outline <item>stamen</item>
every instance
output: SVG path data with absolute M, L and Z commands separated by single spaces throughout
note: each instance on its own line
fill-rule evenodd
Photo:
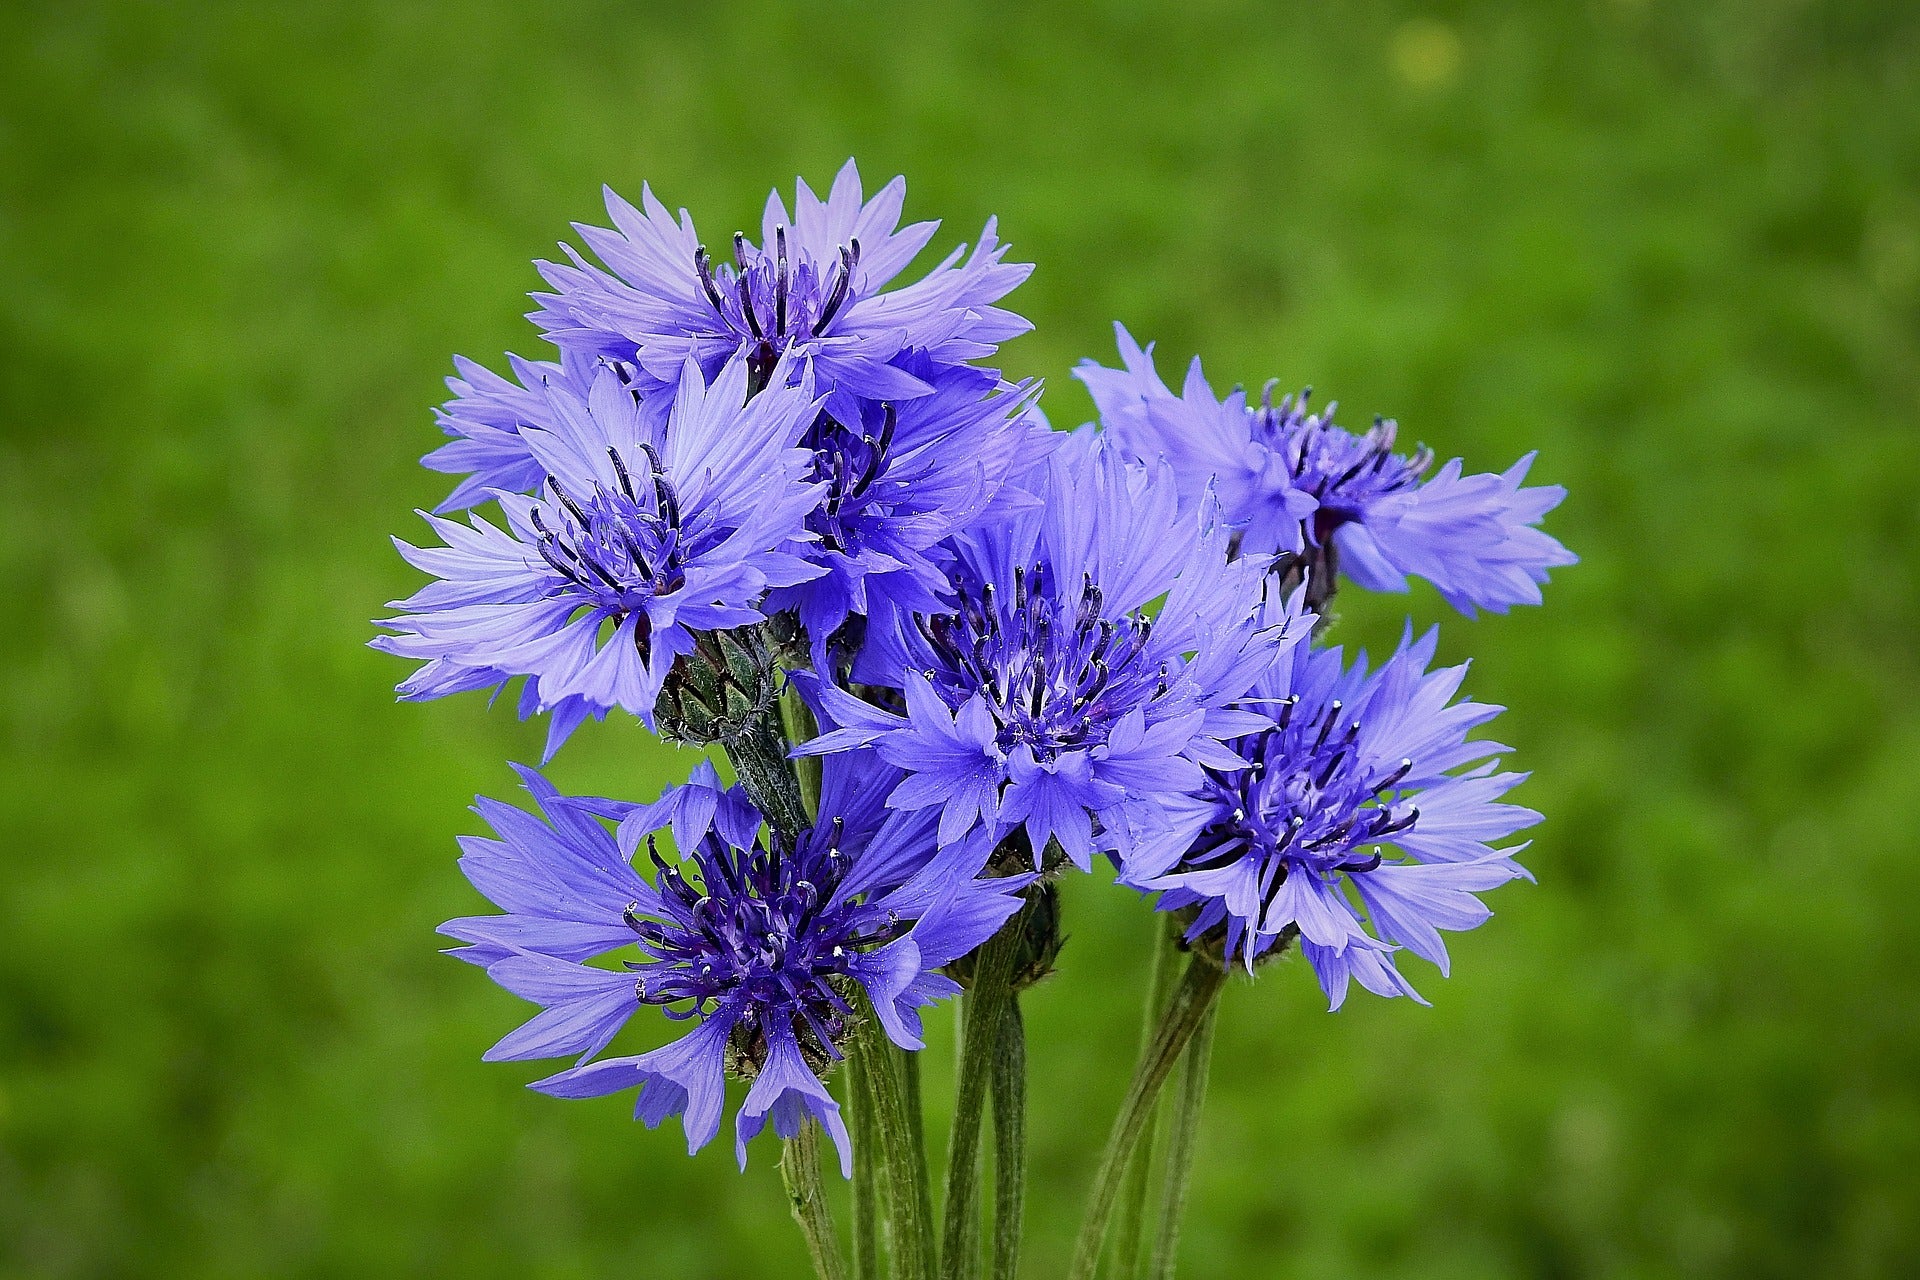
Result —
M 723 300 L 713 274 L 711 262 L 706 245 L 700 245 L 695 251 L 695 260 L 696 270 L 707 298 L 716 313 L 724 322 L 727 318 Z
M 854 238 L 840 250 L 840 269 L 834 285 L 822 309 L 819 317 L 812 326 L 813 336 L 820 336 L 838 313 L 849 294 L 853 272 L 859 263 L 860 245 L 858 238 Z
M 775 290 L 775 333 L 784 333 L 786 326 L 788 279 L 788 262 L 786 244 L 786 228 L 782 225 L 776 227 L 776 244 L 777 248 Z
M 1312 749 L 1312 753 L 1317 755 L 1324 746 L 1335 723 L 1339 718 L 1343 705 L 1341 701 L 1336 699 L 1329 704 L 1328 710 L 1322 720 L 1321 727 Z
M 557 539 L 550 534 L 538 542 L 537 549 L 545 562 L 564 577 L 578 586 L 587 587 L 586 583 L 576 570 L 558 558 L 556 551 L 560 546 Z
M 606 452 L 614 469 L 621 490 L 629 501 L 638 502 L 627 470 L 618 452 L 610 446 Z
M 583 531 L 591 527 L 591 521 L 584 511 L 562 486 L 556 476 L 548 475 L 548 484 L 559 502 L 581 527 Z
M 745 233 L 737 230 L 734 235 L 734 252 L 739 271 L 736 281 L 736 289 L 746 323 L 754 339 L 763 340 L 764 336 L 753 304 L 748 269 L 745 257 Z
M 1410 772 L 1412 767 L 1412 759 L 1403 757 L 1396 769 L 1386 777 L 1372 785 L 1371 790 L 1375 795 L 1392 788 Z

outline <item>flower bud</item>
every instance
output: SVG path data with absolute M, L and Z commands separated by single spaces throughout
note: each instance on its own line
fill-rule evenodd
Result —
M 666 680 L 655 716 L 662 736 L 686 745 L 703 745 L 735 739 L 769 711 L 778 695 L 778 677 L 767 640 L 758 626 L 697 634 L 695 649 L 677 659 Z

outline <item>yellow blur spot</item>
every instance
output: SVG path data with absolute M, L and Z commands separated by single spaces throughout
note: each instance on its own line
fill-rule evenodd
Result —
M 1408 86 L 1421 90 L 1441 89 L 1451 85 L 1458 76 L 1463 56 L 1462 40 L 1449 25 L 1434 19 L 1416 18 L 1402 23 L 1392 35 L 1391 56 L 1394 70 Z

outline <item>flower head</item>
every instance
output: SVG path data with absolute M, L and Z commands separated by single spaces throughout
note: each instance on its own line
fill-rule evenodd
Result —
M 1334 424 L 1332 404 L 1322 413 L 1309 412 L 1310 391 L 1273 402 L 1271 384 L 1255 406 L 1239 388 L 1217 399 L 1195 359 L 1178 397 L 1159 378 L 1148 350 L 1117 328 L 1124 369 L 1115 371 L 1087 361 L 1075 373 L 1089 386 L 1107 429 L 1140 457 L 1167 457 L 1189 502 L 1212 488 L 1226 521 L 1237 528 L 1242 552 L 1304 552 L 1325 581 L 1336 567 L 1370 590 L 1406 590 L 1408 575 L 1426 578 L 1458 609 L 1503 612 L 1515 604 L 1537 604 L 1550 569 L 1576 560 L 1560 543 L 1534 526 L 1565 496 L 1561 486 L 1521 487 L 1534 455 L 1525 456 L 1504 474 L 1465 475 L 1457 458 L 1430 475 L 1432 452 L 1395 453 L 1397 425 L 1383 419 L 1358 436 Z
M 609 366 L 598 367 L 586 389 L 559 378 L 542 386 L 538 418 L 517 431 L 539 466 L 540 482 L 531 494 L 494 490 L 505 528 L 473 514 L 469 525 L 426 515 L 445 546 L 421 548 L 397 541 L 404 558 L 436 579 L 396 607 L 376 647 L 426 664 L 399 688 L 404 698 L 425 698 L 527 678 L 522 712 L 553 712 L 549 754 L 584 717 L 619 706 L 652 725 L 653 707 L 675 658 L 692 650 L 698 633 L 758 623 L 766 591 L 803 581 L 821 572 L 793 550 L 812 538 L 803 521 L 819 499 L 819 487 L 806 481 L 810 455 L 796 445 L 818 410 L 805 373 L 789 386 L 784 365 L 771 385 L 748 401 L 745 362 L 728 363 L 709 387 L 691 361 L 664 421 Z
M 453 398 L 435 410 L 435 420 L 450 440 L 421 459 L 428 469 L 462 477 L 455 489 L 435 510 L 441 514 L 480 505 L 492 499 L 494 491 L 531 492 L 545 485 L 547 471 L 521 434 L 522 428 L 540 429 L 554 419 L 548 388 L 557 382 L 583 391 L 591 385 L 603 361 L 584 355 L 567 352 L 559 362 L 529 360 L 509 354 L 507 358 L 513 377 L 504 377 L 465 357 L 455 357 L 456 376 L 446 379 Z M 657 396 L 640 405 L 644 414 L 663 418 L 669 399 Z
M 865 202 L 857 169 L 849 160 L 823 201 L 800 181 L 791 216 L 777 191 L 768 197 L 759 244 L 738 231 L 718 256 L 709 252 L 684 209 L 676 220 L 646 186 L 638 209 L 608 190 L 605 201 L 615 228 L 575 227 L 604 269 L 565 245 L 570 264 L 542 263 L 539 268 L 553 292 L 534 295 L 542 307 L 532 317 L 558 346 L 631 363 L 647 378 L 670 384 L 690 357 L 710 374 L 728 359 L 741 358 L 762 378 L 783 355 L 811 366 L 836 418 L 857 421 L 857 400 L 905 400 L 931 393 L 931 383 L 900 364 L 904 352 L 919 351 L 943 367 L 989 356 L 999 342 L 1028 330 L 1029 322 L 995 304 L 1027 276 L 1031 266 L 1007 263 L 990 219 L 971 257 L 958 248 L 921 280 L 889 292 L 881 292 L 929 242 L 938 223 L 899 224 L 906 184 L 898 177 Z
M 817 666 L 828 641 L 849 615 L 869 613 L 869 592 L 882 591 L 900 610 L 935 610 L 949 585 L 946 572 L 952 557 L 942 545 L 951 535 L 999 510 L 1033 500 L 1008 480 L 1031 469 L 1053 438 L 1033 407 L 1033 385 L 1006 387 L 992 371 L 964 367 L 934 380 L 934 393 L 911 400 L 862 403 L 858 417 L 847 423 L 823 411 L 802 441 L 815 452 L 812 475 L 825 495 L 806 521 L 816 539 L 798 550 L 824 571 L 822 575 L 774 594 L 768 609 L 793 609 L 812 641 Z M 908 368 L 926 368 L 923 358 L 905 361 Z
M 1226 953 L 1248 963 L 1296 937 L 1335 1008 L 1343 1001 L 1350 978 L 1378 994 L 1419 996 L 1396 969 L 1393 954 L 1401 946 L 1447 971 L 1448 957 L 1437 930 L 1473 929 L 1490 914 L 1474 895 L 1527 874 L 1497 842 L 1540 820 L 1537 813 L 1499 800 L 1526 775 L 1497 772 L 1492 757 L 1507 747 L 1465 737 L 1502 709 L 1453 699 L 1466 667 L 1428 671 L 1438 631 L 1416 640 L 1409 636 L 1389 662 L 1370 674 L 1364 656 L 1344 668 L 1341 650 L 1299 646 L 1261 679 L 1252 697 L 1275 713 L 1273 726 L 1230 744 L 1252 763 L 1237 772 L 1210 771 L 1184 817 L 1200 830 L 1187 852 L 1166 863 L 1137 859 L 1124 868 L 1130 882 L 1161 891 L 1160 910 L 1190 910 L 1189 938 L 1221 935 Z
M 462 868 L 475 886 L 506 913 L 450 920 L 441 931 L 467 944 L 455 952 L 543 1010 L 488 1051 L 489 1061 L 577 1056 L 576 1065 L 532 1086 L 562 1098 L 599 1096 L 638 1086 L 636 1116 L 651 1127 L 679 1114 L 692 1152 L 713 1139 L 721 1125 L 728 1071 L 752 1081 L 736 1119 L 736 1152 L 744 1168 L 747 1144 L 771 1120 L 778 1134 L 791 1137 L 810 1116 L 832 1133 L 850 1175 L 852 1158 L 838 1106 L 821 1081 L 866 1002 L 896 1044 L 921 1048 L 919 1009 L 959 989 L 937 970 L 983 943 L 1018 907 L 1023 879 L 977 879 L 988 850 L 981 842 L 934 852 L 929 820 L 889 814 L 879 802 L 892 773 L 868 753 L 839 754 L 826 763 L 820 822 L 791 844 L 760 832 L 760 817 L 738 789 L 723 789 L 709 768 L 645 807 L 566 797 L 533 770 L 520 771 L 544 816 L 482 798 L 477 808 L 496 836 L 463 838 Z M 597 1057 L 642 1006 L 658 1007 L 669 1019 L 694 1024 L 685 1035 L 661 1048 L 633 1056 Z M 650 831 L 671 825 L 682 854 L 677 861 L 660 854 Z M 644 842 L 653 879 L 636 872 L 632 856 Z M 615 969 L 584 963 L 597 958 L 618 959 Z
M 1201 785 L 1205 766 L 1231 770 L 1242 762 L 1221 743 L 1268 723 L 1258 712 L 1232 708 L 1278 651 L 1304 636 L 1312 620 L 1295 611 L 1269 624 L 1262 560 L 1227 561 L 1225 533 L 1206 512 L 1181 512 L 1165 469 L 1133 464 L 1088 432 L 1053 452 L 1038 484 L 1041 503 L 952 540 L 954 590 L 937 612 L 871 619 L 854 679 L 903 690 L 897 706 L 874 706 L 830 685 L 811 685 L 831 730 L 802 749 L 814 753 L 870 744 L 907 774 L 888 800 L 896 809 L 940 809 L 940 839 L 953 841 L 980 823 L 996 836 L 1023 825 L 1038 858 L 1053 838 L 1083 868 L 1097 849 L 1124 849 L 1170 836 L 1162 802 Z

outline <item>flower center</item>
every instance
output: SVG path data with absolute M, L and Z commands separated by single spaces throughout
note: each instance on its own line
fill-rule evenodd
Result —
M 786 227 L 778 226 L 773 249 L 751 247 L 742 231 L 733 235 L 733 266 L 715 265 L 703 244 L 695 252 L 695 266 L 705 295 L 722 323 L 749 349 L 749 364 L 763 382 L 782 352 L 796 341 L 822 336 L 846 304 L 860 256 L 859 240 L 853 238 L 840 248 L 837 262 L 823 265 L 806 256 L 789 258 Z
M 549 594 L 574 596 L 608 615 L 619 617 L 643 608 L 649 599 L 678 589 L 685 580 L 680 568 L 686 545 L 677 498 L 654 449 L 643 443 L 642 450 L 649 465 L 651 485 L 642 493 L 617 450 L 607 450 L 617 478 L 615 486 L 596 485 L 589 493 L 575 494 L 550 475 L 547 499 L 532 509 L 531 520 L 539 535 L 538 548 L 543 561 L 560 579 L 549 588 Z
M 890 914 L 877 923 L 863 902 L 833 899 L 851 861 L 837 847 L 838 819 L 823 851 L 770 852 L 759 843 L 743 851 L 710 834 L 686 865 L 692 876 L 665 861 L 649 840 L 658 889 L 668 900 L 669 915 L 656 919 L 638 916 L 636 903 L 624 916 L 647 959 L 635 965 L 640 1002 L 662 1006 L 670 1018 L 702 1017 L 727 1002 L 739 1006 L 742 1033 L 759 1042 L 764 1011 L 777 1009 L 798 1017 L 814 1038 L 809 1048 L 831 1057 L 853 1011 L 845 996 L 856 955 L 896 939 L 909 927 Z
M 956 708 L 974 694 L 983 696 L 999 728 L 995 744 L 1004 752 L 1024 744 L 1040 759 L 1098 741 L 1100 731 L 1138 703 L 1167 692 L 1168 670 L 1145 655 L 1154 624 L 1144 613 L 1104 618 L 1102 592 L 1088 575 L 1074 597 L 1054 595 L 1046 565 L 1015 570 L 1012 599 L 1002 598 L 989 583 L 961 583 L 956 613 L 914 618 L 927 653 L 929 677 L 948 704 Z
M 1388 494 L 1415 487 L 1432 462 L 1432 452 L 1423 446 L 1408 458 L 1393 453 L 1397 432 L 1396 422 L 1376 417 L 1373 427 L 1361 436 L 1334 425 L 1335 403 L 1319 414 L 1309 413 L 1310 387 L 1297 396 L 1286 395 L 1275 405 L 1270 383 L 1263 395 L 1261 406 L 1251 412 L 1257 438 L 1286 459 L 1294 487 L 1312 495 L 1322 507 L 1313 530 L 1322 539 L 1341 523 L 1358 516 L 1368 503 Z
M 874 496 L 872 487 L 885 468 L 896 427 L 896 407 L 888 401 L 882 405 L 882 422 L 877 436 L 846 426 L 825 412 L 818 416 L 802 443 L 813 451 L 812 481 L 826 485 L 826 498 L 808 518 L 809 528 L 820 536 L 827 550 L 849 549 L 859 518 Z
M 1189 870 L 1221 865 L 1251 853 L 1265 862 L 1263 885 L 1269 897 L 1295 866 L 1317 873 L 1367 873 L 1381 864 L 1382 851 L 1359 852 L 1364 847 L 1412 829 L 1420 812 L 1400 797 L 1395 788 L 1413 768 L 1409 758 L 1387 771 L 1370 770 L 1358 756 L 1359 720 L 1346 718 L 1339 699 L 1309 710 L 1296 695 L 1281 703 L 1274 728 L 1235 744 L 1252 763 L 1245 769 L 1229 773 L 1210 772 L 1210 786 L 1226 815 L 1209 826 L 1198 842 L 1209 850 L 1190 861 Z

